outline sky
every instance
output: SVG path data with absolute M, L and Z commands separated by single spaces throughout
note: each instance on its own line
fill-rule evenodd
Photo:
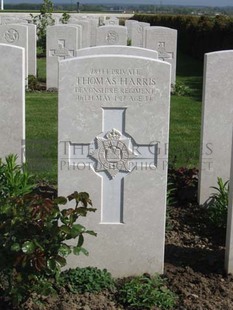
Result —
M 164 5 L 180 5 L 201 6 L 233 6 L 233 0 L 57 0 L 53 0 L 54 3 L 75 3 L 78 1 L 82 4 L 91 3 L 110 3 L 115 4 L 119 3 L 138 4 L 158 4 L 162 3 Z M 38 3 L 42 2 L 42 0 L 4 0 L 4 3 Z

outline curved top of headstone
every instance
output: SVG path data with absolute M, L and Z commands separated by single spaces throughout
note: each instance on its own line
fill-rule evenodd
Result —
M 143 48 L 131 46 L 126 46 L 122 45 L 112 46 L 113 45 L 108 46 L 104 45 L 105 46 L 99 46 L 88 48 L 84 48 L 77 51 L 76 52 L 76 57 L 86 56 L 90 55 L 111 54 L 139 56 L 152 58 L 157 59 L 158 57 L 158 53 L 157 51 Z
M 167 31 L 172 32 L 176 32 L 177 34 L 177 30 L 172 28 L 159 26 L 152 26 L 144 28 L 147 30 L 145 31 L 156 31 L 154 30 L 160 31 L 169 32 Z

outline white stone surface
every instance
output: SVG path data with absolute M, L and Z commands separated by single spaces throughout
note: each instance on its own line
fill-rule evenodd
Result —
M 28 28 L 28 74 L 36 76 L 37 74 L 37 38 L 36 29 L 37 29 L 36 25 L 32 24 L 28 24 L 26 25 Z
M 231 166 L 230 175 L 229 188 L 228 207 L 227 225 L 226 238 L 226 243 L 225 262 L 225 269 L 228 274 L 233 274 L 233 144 L 232 142 L 231 157 Z
M 167 153 L 161 150 L 167 148 L 169 128 L 170 80 L 171 69 L 170 64 L 150 58 L 130 56 L 108 55 L 80 57 L 62 61 L 59 64 L 59 160 L 58 183 L 59 195 L 67 195 L 76 190 L 88 192 L 97 211 L 87 216 L 81 223 L 97 232 L 98 237 L 85 236 L 85 247 L 91 252 L 88 257 L 81 256 L 77 258 L 72 255 L 69 259 L 69 267 L 81 266 L 96 266 L 100 268 L 107 268 L 115 277 L 120 277 L 145 273 L 163 272 L 164 257 L 166 193 L 167 179 Z
M 131 35 L 131 44 L 132 46 L 143 47 L 144 45 L 144 38 L 145 34 L 144 31 L 146 27 L 150 27 L 150 25 L 149 23 L 139 22 L 138 23 L 134 23 L 132 26 Z
M 0 159 L 10 154 L 16 154 L 18 157 L 18 163 L 24 163 L 25 143 L 25 71 L 25 56 L 23 48 L 4 44 L 0 44 L 0 72 L 2 73 L 2 77 L 0 80 L 0 109 L 1 113 L 0 122 L 0 138 L 1 142 L 0 147 Z
M 19 23 L 20 24 L 24 24 L 28 23 L 29 20 L 31 20 L 31 18 L 26 18 L 22 16 L 23 17 L 7 16 L 2 16 L 1 19 L 1 23 L 2 25 L 11 24 L 15 24 Z
M 136 22 L 137 25 L 138 21 L 134 20 L 126 20 L 125 23 L 125 25 L 127 29 L 128 39 L 130 39 L 131 41 L 132 37 L 132 30 L 133 26 Z
M 112 25 L 118 26 L 119 24 L 119 19 L 117 17 L 113 16 L 111 17 L 110 18 L 105 20 L 105 25 L 111 25 L 114 26 Z
M 158 52 L 151 50 L 143 48 L 128 46 L 114 46 L 110 45 L 112 46 L 99 46 L 88 48 L 82 49 L 78 49 L 80 50 L 76 51 L 76 55 L 77 57 L 93 55 L 109 54 L 110 55 L 114 54 L 117 55 L 128 55 L 146 57 L 156 59 L 158 59 Z
M 25 78 L 29 77 L 28 76 L 28 28 L 26 25 L 16 24 L 8 24 L 6 25 L 0 25 L 0 43 L 17 46 L 19 47 L 23 47 L 25 51 Z
M 68 24 L 74 24 L 82 26 L 82 48 L 90 47 L 91 41 L 91 25 L 89 20 L 85 20 L 70 18 L 68 22 Z
M 99 20 L 97 19 L 91 19 L 89 20 L 90 26 L 90 46 L 93 47 L 91 46 L 96 46 L 97 30 L 97 29 L 99 25 Z
M 78 27 L 71 25 L 57 25 L 55 26 L 51 26 L 47 27 L 47 40 L 46 55 L 47 53 L 46 62 L 47 89 L 52 88 L 58 88 L 58 63 L 60 60 L 70 58 L 75 56 L 75 51 L 80 48 L 79 43 L 79 34 Z
M 155 26 L 153 27 L 146 28 L 144 29 L 145 33 L 145 43 L 144 47 L 158 51 L 159 55 L 159 59 L 168 62 L 172 65 L 172 83 L 175 84 L 176 78 L 176 70 L 177 48 L 177 30 L 165 27 L 159 27 Z
M 102 26 L 98 27 L 97 32 L 96 46 L 111 45 L 127 45 L 127 28 L 123 26 L 113 26 L 110 25 L 106 26 Z
M 217 186 L 217 177 L 221 177 L 225 183 L 230 177 L 231 148 L 232 140 L 233 106 L 232 104 L 233 92 L 232 84 L 233 76 L 233 50 L 228 51 L 224 51 L 209 53 L 205 55 L 203 91 L 202 108 L 202 123 L 201 144 L 200 161 L 199 190 L 199 203 L 203 204 L 207 203 L 208 197 L 215 191 L 209 187 Z

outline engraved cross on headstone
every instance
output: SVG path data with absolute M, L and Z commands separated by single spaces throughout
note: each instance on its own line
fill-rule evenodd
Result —
M 53 56 L 58 57 L 58 60 L 62 60 L 67 58 L 74 57 L 74 50 L 69 50 L 65 45 L 65 40 L 63 39 L 59 39 L 58 42 L 58 49 L 51 49 L 49 52 L 49 56 Z
M 126 175 L 135 169 L 139 170 L 156 169 L 157 163 L 157 143 L 145 145 L 138 145 L 125 131 L 125 117 L 126 109 L 122 108 L 103 108 L 103 133 L 99 135 L 89 144 L 85 144 L 69 143 L 69 165 L 72 166 L 81 164 L 84 168 L 90 167 L 90 162 L 93 170 L 101 176 L 102 180 L 102 188 L 101 223 L 121 224 L 123 221 L 124 179 Z
M 171 52 L 167 52 L 166 49 L 165 44 L 166 46 L 165 42 L 160 42 L 157 44 L 158 58 L 164 61 L 166 61 L 168 59 L 173 59 L 173 53 Z

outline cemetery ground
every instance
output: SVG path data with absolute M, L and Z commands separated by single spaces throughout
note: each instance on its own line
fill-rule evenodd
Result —
M 163 276 L 166 282 L 162 286 L 162 291 L 166 287 L 176 294 L 176 305 L 169 308 L 169 304 L 161 306 L 148 307 L 140 305 L 139 301 L 140 291 L 135 288 L 131 290 L 131 297 L 135 294 L 139 300 L 133 307 L 125 302 L 120 301 L 119 295 L 120 287 L 130 279 L 117 280 L 115 290 L 104 290 L 98 293 L 92 293 L 86 292 L 81 294 L 73 293 L 65 286 L 60 290 L 58 296 L 42 297 L 35 294 L 24 303 L 23 309 L 40 309 L 34 302 L 38 298 L 43 301 L 46 310 L 58 309 L 71 310 L 82 309 L 86 310 L 103 309 L 109 310 L 126 309 L 188 309 L 233 309 L 233 277 L 224 273 L 225 229 L 216 227 L 210 220 L 207 208 L 198 206 L 196 202 L 197 188 L 197 170 L 199 155 L 201 116 L 202 63 L 183 55 L 178 55 L 177 84 L 176 94 L 171 97 L 171 112 L 169 158 L 170 178 L 177 180 L 171 187 L 175 189 L 173 197 L 169 202 L 167 217 L 166 245 L 165 256 L 165 272 Z M 28 91 L 26 95 L 26 151 L 29 170 L 34 174 L 38 185 L 37 190 L 46 196 L 56 195 L 57 161 L 57 92 Z M 39 77 L 39 82 L 43 89 L 45 79 L 45 59 L 39 59 L 38 63 Z M 0 297 L 0 309 L 11 309 L 9 305 L 3 302 Z M 90 279 L 89 288 L 94 285 Z

